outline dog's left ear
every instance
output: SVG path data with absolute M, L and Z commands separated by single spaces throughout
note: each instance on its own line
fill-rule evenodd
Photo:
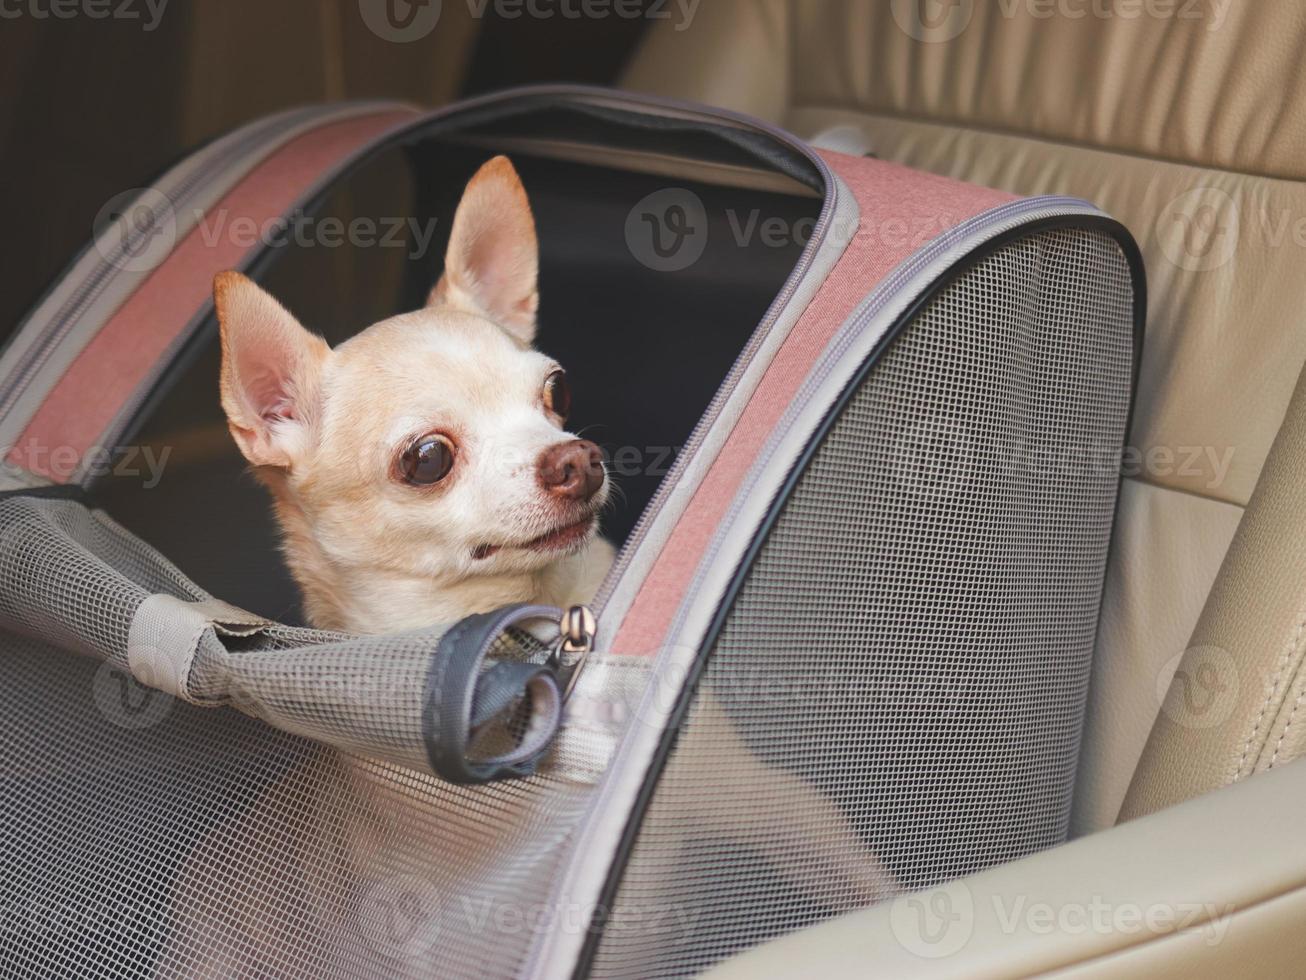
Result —
M 428 297 L 428 306 L 446 305 L 492 319 L 526 345 L 533 341 L 536 329 L 538 262 L 538 247 L 533 217 L 524 187 L 508 157 L 498 156 L 484 164 L 469 182 L 455 214 L 443 275 Z

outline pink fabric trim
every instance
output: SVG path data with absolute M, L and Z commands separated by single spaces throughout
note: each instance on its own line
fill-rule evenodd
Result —
M 224 235 L 212 242 L 213 234 L 200 223 L 174 249 L 118 309 L 68 368 L 36 413 L 7 457 L 8 461 L 61 484 L 74 475 L 83 456 L 90 451 L 199 308 L 210 299 L 215 274 L 239 265 L 252 250 Z M 415 110 L 389 110 L 332 123 L 299 136 L 270 155 L 238 183 L 208 213 L 225 215 L 226 227 L 243 218 L 252 218 L 260 229 L 269 220 L 285 214 L 316 181 L 390 129 L 413 119 Z
M 615 654 L 650 655 L 665 641 L 668 629 L 710 541 L 762 446 L 831 338 L 858 305 L 898 265 L 941 232 L 987 210 L 1016 199 L 1009 194 L 948 179 L 880 161 L 822 151 L 829 165 L 845 182 L 861 207 L 860 225 L 844 253 L 775 356 L 702 484 L 698 487 L 626 615 L 610 648 Z

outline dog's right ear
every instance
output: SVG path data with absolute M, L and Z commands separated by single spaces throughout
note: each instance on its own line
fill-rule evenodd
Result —
M 271 296 L 246 277 L 236 272 L 223 272 L 215 278 L 214 293 L 222 343 L 221 400 L 234 440 L 248 461 L 257 466 L 290 467 L 306 447 L 318 405 L 321 371 L 331 352 L 325 341 L 307 330 Z

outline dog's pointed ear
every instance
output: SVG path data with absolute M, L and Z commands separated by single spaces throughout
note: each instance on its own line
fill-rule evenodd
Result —
M 538 247 L 532 211 L 524 188 L 508 157 L 498 156 L 484 164 L 469 182 L 455 214 L 443 275 L 429 296 L 428 306 L 445 305 L 491 318 L 524 344 L 532 343 L 536 330 L 538 262 Z
M 306 447 L 309 431 L 318 408 L 319 384 L 323 365 L 332 352 L 324 340 L 308 331 L 271 296 L 239 272 L 223 272 L 214 281 L 214 295 L 221 336 L 222 358 L 220 386 L 221 400 L 234 440 L 248 461 L 257 466 L 290 467 Z

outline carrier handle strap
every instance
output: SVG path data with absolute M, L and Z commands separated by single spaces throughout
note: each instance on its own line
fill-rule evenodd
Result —
M 536 619 L 558 623 L 562 611 L 552 606 L 518 604 L 465 618 L 443 634 L 424 681 L 422 733 L 430 764 L 435 774 L 454 784 L 475 784 L 531 775 L 560 725 L 563 700 L 560 682 L 551 664 L 500 661 L 482 670 L 485 659 L 505 630 Z M 469 747 L 478 730 L 516 704 L 522 705 L 522 717 L 505 726 L 515 743 L 508 751 L 482 758 L 469 758 Z

